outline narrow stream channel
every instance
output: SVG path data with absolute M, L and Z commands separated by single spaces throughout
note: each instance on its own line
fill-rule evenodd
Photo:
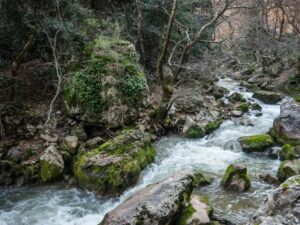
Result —
M 273 160 L 264 155 L 250 155 L 242 152 L 237 142 L 238 137 L 267 132 L 272 126 L 274 119 L 279 115 L 280 109 L 279 105 L 266 105 L 252 98 L 252 93 L 246 91 L 230 79 L 220 79 L 219 85 L 228 89 L 231 93 L 239 92 L 249 101 L 258 102 L 262 107 L 262 116 L 258 117 L 251 112 L 239 119 L 225 121 L 218 130 L 203 139 L 191 140 L 175 137 L 165 137 L 159 140 L 155 145 L 158 152 L 155 163 L 151 164 L 142 174 L 138 184 L 133 188 L 124 193 L 120 198 L 111 199 L 99 197 L 88 191 L 77 189 L 67 189 L 57 186 L 11 188 L 0 188 L 0 225 L 75 225 L 79 224 L 90 225 L 97 225 L 106 213 L 124 201 L 137 191 L 148 185 L 162 180 L 169 176 L 181 171 L 201 170 L 216 177 L 211 185 L 194 190 L 198 193 L 208 195 L 214 207 L 216 215 L 221 216 L 237 224 L 245 224 L 249 216 L 260 204 L 271 187 L 257 178 L 259 173 L 266 173 L 275 174 L 279 164 L 279 160 Z M 220 186 L 220 180 L 226 168 L 231 163 L 241 163 L 247 166 L 252 180 L 252 188 L 247 192 L 238 194 L 222 190 Z

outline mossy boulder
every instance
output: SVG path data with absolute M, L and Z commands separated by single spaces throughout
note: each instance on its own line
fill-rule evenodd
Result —
M 97 148 L 85 153 L 79 157 L 74 166 L 74 173 L 80 185 L 103 195 L 119 195 L 126 189 L 136 183 L 142 170 L 154 160 L 156 152 L 151 143 L 151 139 L 150 134 L 137 130 L 124 130 L 121 134 L 101 145 Z
M 63 140 L 62 146 L 64 150 L 70 153 L 71 154 L 76 154 L 78 149 L 79 143 L 78 137 L 76 136 L 66 136 Z
M 109 128 L 115 128 L 134 121 L 138 116 L 139 108 L 148 105 L 148 101 L 149 93 L 145 75 L 138 62 L 138 56 L 136 51 L 134 45 L 129 42 L 115 38 L 99 37 L 86 47 L 86 53 L 80 63 L 70 66 L 67 71 L 70 76 L 64 90 L 64 99 L 69 113 L 81 120 L 88 123 L 95 123 L 102 124 Z
M 208 122 L 206 126 L 204 128 L 206 134 L 210 134 L 211 133 L 215 130 L 220 127 L 220 126 L 224 121 L 224 119 L 222 118 L 220 118 L 213 121 L 209 122 Z
M 45 182 L 53 181 L 57 179 L 62 176 L 64 168 L 64 161 L 62 156 L 58 151 L 55 146 L 49 146 L 43 153 L 40 157 L 39 161 L 41 170 L 40 173 L 42 181 Z
M 252 103 L 250 107 L 252 111 L 253 110 L 260 111 L 262 110 L 262 107 L 257 103 Z
M 213 182 L 213 177 L 210 176 L 204 173 L 200 172 L 197 172 L 193 174 L 194 182 L 194 186 L 197 187 L 211 184 L 212 180 Z
M 247 136 L 239 138 L 239 142 L 241 146 L 243 151 L 248 152 L 262 152 L 266 150 L 270 147 L 273 146 L 273 140 L 271 136 L 267 134 L 262 134 L 260 135 L 255 135 Z
M 253 95 L 254 98 L 258 99 L 267 104 L 275 104 L 282 100 L 283 98 L 283 96 L 279 93 L 267 91 L 259 90 L 260 91 L 256 91 Z
M 222 182 L 221 180 L 221 185 L 226 189 L 237 191 L 244 191 L 248 190 L 251 186 L 251 182 L 249 177 L 247 173 L 247 168 L 243 166 L 235 164 L 232 164 L 228 166 L 223 177 Z
M 232 94 L 229 96 L 229 101 L 234 103 L 239 102 L 244 102 L 246 101 L 243 96 L 239 93 L 236 92 Z
M 242 104 L 238 105 L 237 109 L 238 109 L 244 113 L 248 112 L 249 110 L 249 105 L 246 103 L 240 103 Z
M 188 116 L 187 115 L 185 123 L 182 130 L 183 134 L 186 138 L 201 138 L 205 136 L 206 135 L 206 131 L 200 126 L 192 119 Z
M 282 145 L 281 151 L 280 149 L 279 156 L 280 160 L 284 161 L 285 160 L 292 160 L 296 158 L 297 156 L 295 151 L 293 147 L 294 146 L 292 146 L 288 144 L 287 144 L 283 146 Z
M 285 188 L 290 188 L 294 186 L 300 186 L 300 175 L 296 175 L 294 176 L 293 176 L 289 178 L 283 183 L 280 186 L 280 187 Z
M 300 160 L 298 159 L 296 160 L 289 160 L 281 162 L 281 163 L 278 169 L 277 174 L 278 177 L 281 182 L 285 181 L 288 178 L 293 176 L 298 175 L 300 174 Z
M 193 225 L 197 224 L 198 225 L 205 224 L 209 224 L 210 222 L 210 217 L 212 216 L 213 212 L 213 208 L 211 205 L 207 196 L 202 196 L 193 194 L 190 198 L 189 204 L 183 209 L 176 224 L 177 225 Z
M 274 131 L 274 135 L 275 135 L 278 142 L 283 144 L 300 145 L 300 107 L 299 103 L 292 102 L 288 102 L 282 105 L 281 106 L 281 110 L 280 114 L 274 121 L 273 125 Z

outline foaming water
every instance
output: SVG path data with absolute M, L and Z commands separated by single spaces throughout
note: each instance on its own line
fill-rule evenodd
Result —
M 274 174 L 280 163 L 276 160 L 272 160 L 262 155 L 249 155 L 242 152 L 237 141 L 238 137 L 254 134 L 264 133 L 271 129 L 274 118 L 278 116 L 280 109 L 278 105 L 266 105 L 252 98 L 253 94 L 240 87 L 230 79 L 223 79 L 219 81 L 219 85 L 228 89 L 231 93 L 239 91 L 248 101 L 257 102 L 262 106 L 262 116 L 258 117 L 251 113 L 235 120 L 226 120 L 219 129 L 202 139 L 191 140 L 175 137 L 164 137 L 156 143 L 157 155 L 155 162 L 142 172 L 138 184 L 118 198 L 105 199 L 83 190 L 75 189 L 65 189 L 61 187 L 42 187 L 14 188 L 6 190 L 0 188 L 0 225 L 13 225 L 17 224 L 32 225 L 75 225 L 79 224 L 96 225 L 101 221 L 106 213 L 120 204 L 136 192 L 148 185 L 162 180 L 181 171 L 190 171 L 201 170 L 213 175 L 216 180 L 210 185 L 194 191 L 208 195 L 215 208 L 215 214 L 226 218 L 238 224 L 244 224 L 248 217 L 258 206 L 271 187 L 257 179 L 259 172 Z M 229 163 L 241 163 L 247 166 L 252 180 L 252 186 L 250 191 L 238 194 L 222 190 L 220 186 L 220 180 Z

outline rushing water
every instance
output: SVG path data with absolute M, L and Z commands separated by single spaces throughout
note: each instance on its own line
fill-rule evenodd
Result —
M 151 164 L 142 174 L 138 184 L 126 192 L 119 198 L 103 198 L 86 191 L 78 189 L 66 189 L 60 186 L 32 187 L 0 189 L 0 225 L 75 225 L 79 224 L 92 225 L 98 224 L 106 213 L 124 201 L 137 191 L 148 185 L 162 180 L 171 175 L 184 170 L 188 171 L 201 170 L 216 177 L 211 185 L 194 190 L 198 193 L 208 195 L 214 207 L 216 214 L 238 224 L 244 224 L 248 217 L 259 205 L 271 187 L 257 178 L 259 173 L 266 173 L 275 174 L 279 164 L 278 160 L 272 160 L 263 155 L 250 155 L 242 152 L 237 142 L 238 137 L 254 134 L 266 133 L 272 125 L 274 118 L 278 116 L 280 110 L 278 105 L 267 105 L 251 98 L 252 93 L 246 91 L 230 79 L 223 79 L 219 81 L 219 85 L 226 88 L 231 92 L 240 92 L 248 101 L 259 102 L 262 107 L 262 116 L 258 117 L 251 113 L 238 119 L 225 121 L 219 129 L 203 139 L 191 140 L 175 137 L 166 137 L 155 143 L 157 150 L 157 155 L 155 163 Z M 220 186 L 220 180 L 229 163 L 240 163 L 247 166 L 252 179 L 252 186 L 249 191 L 242 193 L 235 193 L 223 190 Z

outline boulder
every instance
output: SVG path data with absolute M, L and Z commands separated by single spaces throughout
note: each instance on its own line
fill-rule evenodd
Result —
M 239 110 L 243 112 L 244 113 L 248 112 L 249 110 L 249 105 L 246 103 L 242 103 L 238 105 L 237 108 Z
M 241 117 L 243 114 L 244 113 L 240 110 L 233 110 L 230 114 L 231 116 L 236 117 Z
M 80 185 L 87 188 L 95 191 L 103 195 L 119 195 L 127 188 L 136 183 L 142 170 L 155 159 L 156 152 L 151 143 L 151 137 L 148 133 L 137 130 L 132 130 L 125 130 L 119 135 L 96 148 L 85 153 L 80 156 L 75 163 L 74 168 L 74 173 Z
M 288 160 L 292 160 L 297 158 L 297 156 L 295 151 L 293 147 L 294 146 L 292 146 L 288 144 L 287 144 L 283 146 L 282 147 L 279 153 L 279 157 L 281 161 Z
M 289 188 L 295 186 L 300 186 L 300 175 L 296 175 L 294 176 L 293 176 L 289 178 L 283 183 L 280 186 L 280 187 L 285 188 Z
M 273 140 L 271 136 L 267 134 L 262 134 L 260 135 L 255 135 L 247 136 L 239 138 L 239 142 L 241 146 L 243 151 L 248 152 L 262 152 L 266 150 L 272 146 L 273 144 Z
M 283 96 L 279 93 L 267 91 L 259 90 L 260 91 L 256 91 L 253 95 L 253 99 L 254 98 L 258 99 L 267 104 L 275 104 L 279 102 L 283 99 L 284 96 Z
M 202 225 L 210 223 L 210 217 L 212 216 L 213 210 L 212 206 L 211 205 L 207 196 L 203 196 L 195 195 L 195 194 L 191 196 L 189 203 L 183 210 L 176 224 L 177 225 Z
M 251 110 L 261 111 L 262 109 L 262 107 L 257 103 L 252 103 L 250 106 Z
M 55 146 L 51 145 L 44 151 L 39 160 L 41 169 L 40 174 L 41 174 L 41 178 L 43 182 L 53 181 L 62 176 L 62 175 L 64 168 L 64 163 L 62 155 L 59 153 Z
M 240 102 L 245 102 L 245 100 L 243 96 L 239 93 L 236 92 L 232 94 L 229 96 L 229 101 L 233 103 Z
M 72 154 L 76 154 L 78 149 L 79 142 L 78 141 L 78 137 L 76 136 L 66 136 L 64 139 L 62 144 L 64 149 L 65 150 Z
M 293 145 L 300 145 L 300 105 L 297 103 L 292 103 L 288 102 L 282 105 L 281 106 L 281 111 L 279 116 L 275 119 L 273 124 L 274 132 L 278 141 L 285 144 L 286 143 Z
M 217 119 L 213 121 L 207 123 L 204 128 L 205 129 L 205 133 L 208 134 L 212 133 L 215 130 L 220 127 L 220 126 L 224 121 L 224 119 L 222 118 L 218 118 L 220 119 Z
M 94 138 L 93 138 L 89 140 L 84 143 L 84 147 L 88 149 L 91 149 L 95 148 L 99 146 L 105 142 L 101 137 L 96 137 Z
M 194 186 L 197 187 L 211 184 L 211 183 L 213 179 L 214 178 L 210 176 L 201 172 L 197 172 L 193 174 L 194 182 Z
M 195 121 L 188 116 L 187 115 L 186 120 L 182 131 L 185 137 L 190 138 L 200 138 L 204 137 L 206 133 L 204 129 L 198 125 Z
M 288 188 L 280 188 L 276 189 L 270 193 L 266 200 L 262 204 L 259 208 L 250 219 L 248 225 L 257 225 L 255 224 L 264 225 L 296 225 L 300 224 L 300 186 L 293 186 Z
M 243 166 L 235 164 L 232 164 L 228 166 L 221 182 L 222 186 L 227 189 L 237 191 L 245 191 L 249 189 L 251 185 L 250 179 L 247 173 L 247 168 Z
M 263 180 L 264 181 L 269 184 L 276 185 L 279 183 L 278 178 L 271 175 L 270 174 L 262 173 L 263 174 L 259 174 L 259 178 Z
M 278 169 L 277 174 L 278 177 L 281 182 L 285 181 L 286 179 L 295 175 L 296 175 L 300 174 L 300 161 L 299 159 L 297 160 L 289 160 L 281 162 L 281 163 Z
M 182 174 L 178 174 L 174 176 L 164 180 L 162 182 L 150 185 L 135 194 L 130 198 L 106 215 L 100 225 L 119 225 L 123 224 L 130 225 L 135 225 L 139 224 L 148 225 L 173 225 L 180 214 L 192 191 L 193 187 L 193 180 L 192 176 Z

